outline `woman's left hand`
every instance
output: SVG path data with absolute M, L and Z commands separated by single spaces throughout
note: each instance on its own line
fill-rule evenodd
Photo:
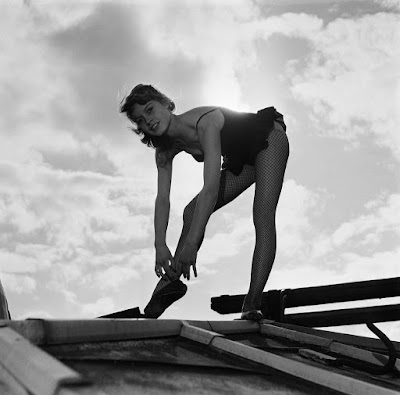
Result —
M 179 261 L 181 265 L 181 270 L 184 277 L 188 280 L 190 280 L 190 267 L 193 266 L 193 272 L 196 278 L 197 276 L 196 262 L 197 256 L 197 249 L 195 245 L 189 243 L 185 243 L 184 247 L 179 257 Z

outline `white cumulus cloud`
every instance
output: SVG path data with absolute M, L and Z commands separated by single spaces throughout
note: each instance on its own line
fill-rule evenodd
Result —
M 400 122 L 398 110 L 400 103 L 399 87 L 400 53 L 398 43 L 400 39 L 399 14 L 380 13 L 353 19 L 336 19 L 312 35 L 303 35 L 314 47 L 304 66 L 298 61 L 292 63 L 289 69 L 292 77 L 292 92 L 297 99 L 312 106 L 314 116 L 313 120 L 326 134 L 355 141 L 361 136 L 368 135 L 374 136 L 376 143 L 391 149 L 396 158 L 400 158 L 400 136 L 397 132 Z

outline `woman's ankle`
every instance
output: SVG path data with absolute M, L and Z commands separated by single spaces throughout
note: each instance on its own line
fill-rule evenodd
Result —
M 245 296 L 242 307 L 242 311 L 248 311 L 257 310 L 261 310 L 261 298 L 257 297 L 255 297 L 249 293 Z

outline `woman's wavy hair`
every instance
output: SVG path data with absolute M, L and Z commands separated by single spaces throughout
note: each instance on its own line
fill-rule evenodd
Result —
M 125 113 L 127 117 L 132 123 L 134 125 L 131 129 L 137 134 L 142 137 L 140 141 L 149 147 L 167 149 L 171 147 L 171 142 L 169 138 L 165 136 L 152 136 L 140 129 L 133 119 L 133 110 L 135 104 L 143 105 L 152 100 L 157 101 L 166 106 L 171 112 L 175 110 L 175 103 L 169 98 L 151 85 L 137 84 L 132 90 L 129 95 L 122 100 L 120 107 L 120 113 Z

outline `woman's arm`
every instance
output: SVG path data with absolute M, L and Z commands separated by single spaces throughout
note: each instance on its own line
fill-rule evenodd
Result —
M 156 161 L 158 173 L 158 179 L 157 196 L 155 202 L 154 222 L 155 236 L 156 260 L 155 270 L 158 277 L 162 276 L 163 273 L 162 268 L 169 277 L 170 275 L 170 260 L 173 264 L 173 258 L 166 244 L 166 233 L 169 221 L 170 205 L 170 192 L 172 173 L 172 162 L 173 156 L 166 153 L 161 153 L 156 149 Z M 160 158 L 160 155 L 167 155 L 167 157 Z
M 217 111 L 205 117 L 199 122 L 198 128 L 199 138 L 204 154 L 204 169 L 203 173 L 204 185 L 198 196 L 194 215 L 185 245 L 184 250 L 180 257 L 180 261 L 182 264 L 182 272 L 185 278 L 190 279 L 190 268 L 191 264 L 196 277 L 197 276 L 196 265 L 196 255 L 209 218 L 213 211 L 218 197 L 220 178 L 221 154 L 221 150 L 220 131 L 224 122 L 222 113 Z

